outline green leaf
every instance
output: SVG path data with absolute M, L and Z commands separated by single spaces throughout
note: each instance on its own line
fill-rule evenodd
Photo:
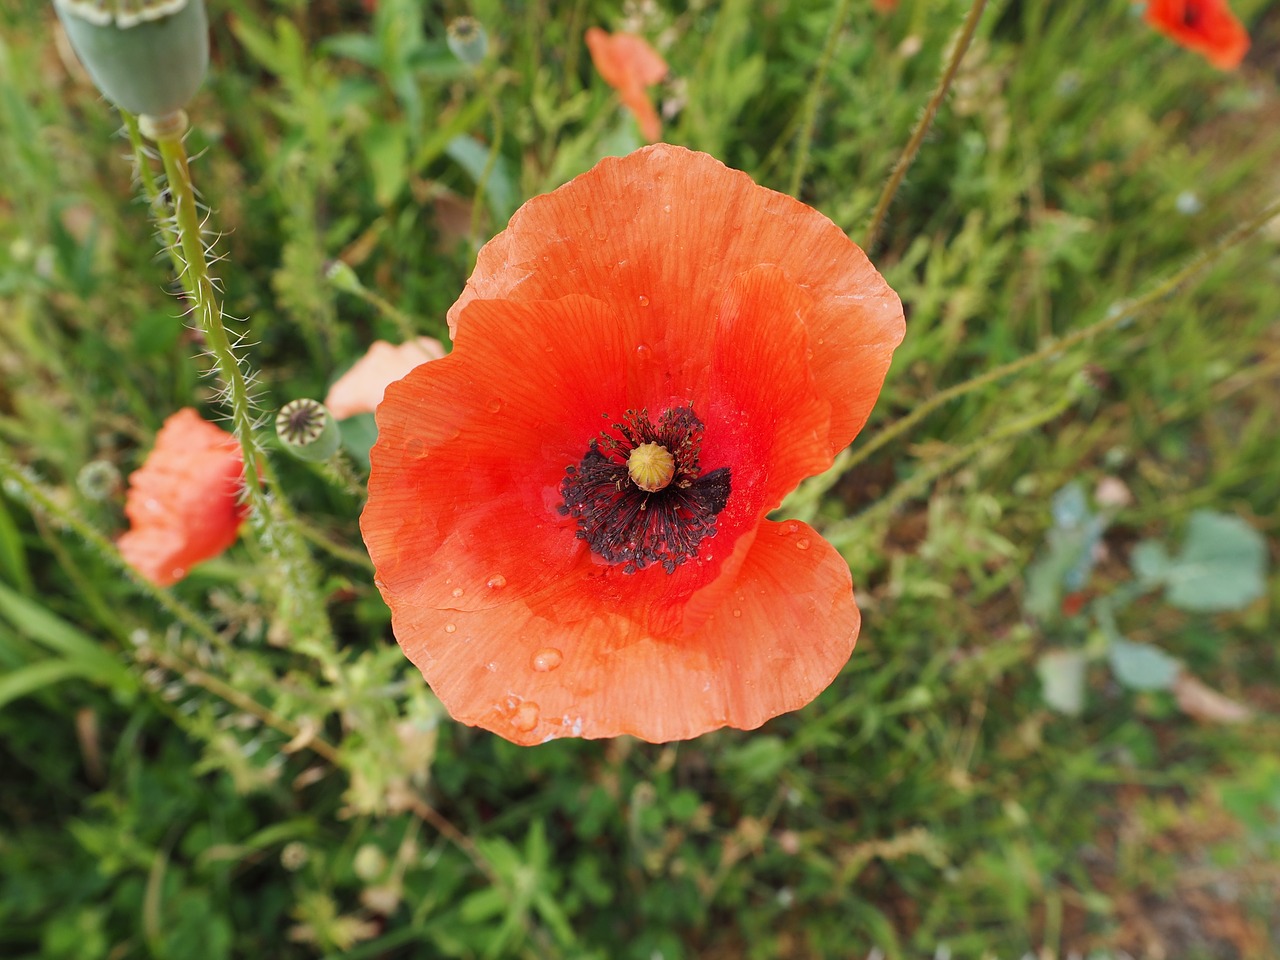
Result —
M 0 498 L 0 574 L 20 590 L 31 594 L 34 590 L 26 559 L 26 555 L 20 532 L 4 502 Z
M 1259 533 L 1237 516 L 1199 510 L 1190 517 L 1185 544 L 1165 574 L 1166 600 L 1184 610 L 1206 612 L 1242 609 L 1264 594 L 1267 562 L 1265 541 Z
M 0 614 L 20 632 L 30 639 L 76 663 L 82 675 L 121 689 L 133 689 L 136 685 L 135 678 L 123 664 L 91 638 L 47 609 L 0 584 Z
M 1167 577 L 1171 562 L 1165 547 L 1159 541 L 1145 540 L 1136 545 L 1131 554 L 1130 560 L 1132 568 L 1138 578 L 1150 587 L 1163 583 Z
M 496 222 L 505 225 L 516 209 L 517 201 L 515 182 L 506 159 L 499 154 L 485 183 L 485 199 Z M 446 154 L 463 168 L 477 186 L 484 176 L 489 156 L 490 148 L 469 135 L 459 135 L 450 140 L 446 148 Z
M 1036 671 L 1042 685 L 1042 694 L 1046 703 L 1053 709 L 1071 716 L 1079 715 L 1084 706 L 1086 661 L 1084 654 L 1077 650 L 1055 650 L 1044 653 L 1037 662 Z
M 80 677 L 93 680 L 97 678 L 92 667 L 71 660 L 57 659 L 48 659 L 31 664 L 0 677 L 0 710 L 11 701 L 35 692 L 44 687 L 71 678 Z
M 1166 690 L 1171 688 L 1181 668 L 1180 662 L 1153 645 L 1133 642 L 1119 638 L 1112 641 L 1108 651 L 1108 658 L 1117 680 L 1132 690 Z

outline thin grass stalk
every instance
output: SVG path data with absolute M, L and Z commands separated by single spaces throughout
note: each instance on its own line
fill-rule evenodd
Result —
M 869 254 L 877 243 L 888 209 L 917 154 L 956 75 L 983 13 L 987 0 L 974 0 L 960 31 L 939 81 L 928 101 L 915 129 L 895 164 L 869 222 L 862 246 Z
M 948 403 L 1063 354 L 1066 350 L 1109 330 L 1139 318 L 1259 231 L 1280 214 L 1280 196 L 1263 207 L 1259 213 L 1229 232 L 1208 248 L 1199 252 L 1180 270 L 1160 282 L 1145 294 L 1125 304 L 1114 304 L 1099 320 L 1046 344 L 1032 353 L 994 368 L 944 390 L 921 402 L 912 411 L 881 430 L 860 446 L 841 451 L 827 471 L 804 482 L 781 508 L 786 514 L 802 519 L 811 518 L 822 495 L 837 483 L 841 476 L 905 433 L 930 414 Z
M 858 515 L 823 528 L 822 536 L 838 548 L 859 539 L 861 531 L 868 525 L 884 519 L 909 500 L 921 495 L 938 479 L 998 443 L 1016 438 L 1060 416 L 1079 398 L 1073 393 L 1068 392 L 1058 401 L 1048 407 L 1006 422 L 987 434 L 920 470 L 912 476 L 898 484 L 885 496 Z
M 798 138 L 796 158 L 788 191 L 793 197 L 798 197 L 806 174 L 818 106 L 837 42 L 848 14 L 850 5 L 849 0 L 837 0 L 819 62 L 806 96 L 803 108 L 803 119 Z

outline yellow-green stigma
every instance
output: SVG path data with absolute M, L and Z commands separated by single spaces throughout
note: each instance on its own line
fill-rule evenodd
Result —
M 663 446 L 653 441 L 636 446 L 631 452 L 627 461 L 627 469 L 630 479 L 642 490 L 649 492 L 657 492 L 667 487 L 673 478 L 675 471 L 675 461 L 673 455 Z

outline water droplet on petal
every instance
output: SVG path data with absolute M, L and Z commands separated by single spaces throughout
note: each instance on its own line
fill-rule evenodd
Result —
M 427 455 L 427 445 L 421 438 L 410 438 L 405 445 L 405 451 L 406 457 L 413 459 L 424 459 Z
M 451 595 L 455 598 L 460 598 L 464 593 L 464 589 L 461 587 L 457 587 L 452 590 Z
M 641 361 L 648 361 L 652 359 L 653 351 L 651 347 L 648 344 L 642 343 L 636 346 L 636 356 Z
M 444 628 L 446 633 L 453 634 L 456 630 L 456 625 L 452 623 L 447 623 Z
M 506 585 L 507 581 L 504 575 L 499 574 L 495 574 L 487 580 L 486 585 L 492 589 L 497 589 Z
M 518 731 L 527 732 L 535 728 L 538 724 L 540 717 L 540 709 L 536 703 L 530 702 L 523 702 L 513 713 L 511 719 L 512 726 Z
M 778 536 L 791 536 L 799 530 L 799 524 L 794 521 L 788 521 L 780 525 L 777 529 Z
M 548 672 L 557 668 L 563 660 L 563 653 L 557 648 L 550 647 L 539 650 L 533 657 L 531 663 L 532 669 L 538 672 Z
M 498 666 L 495 661 L 491 661 L 485 664 L 485 668 L 488 672 L 493 673 L 497 672 Z
M 732 611 L 735 618 L 739 618 L 743 615 L 741 609 L 736 608 Z
M 644 295 L 640 295 L 638 298 L 639 305 L 642 307 L 647 307 L 649 304 L 649 298 Z
M 498 413 L 502 408 L 503 404 L 502 400 L 493 397 L 487 404 L 487 408 L 490 413 Z
M 796 541 L 796 547 L 801 550 L 807 550 L 810 545 L 810 541 L 806 538 L 801 538 Z

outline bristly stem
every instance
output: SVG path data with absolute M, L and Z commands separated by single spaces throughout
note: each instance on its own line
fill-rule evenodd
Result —
M 188 159 L 183 141 L 187 126 L 185 114 L 152 122 L 147 132 L 157 141 L 166 174 L 175 217 L 177 247 L 174 254 L 182 263 L 180 279 L 207 346 L 213 357 L 230 406 L 232 427 L 241 447 L 245 466 L 244 481 L 250 508 L 265 519 L 271 512 L 261 480 L 265 456 L 257 442 L 248 384 L 223 322 L 221 305 L 208 269 L 207 253 L 201 235 L 201 224 Z
M 974 0 L 952 48 L 951 54 L 935 88 L 928 101 L 915 129 L 899 157 L 882 192 L 868 225 L 862 245 L 869 254 L 877 242 L 887 212 L 930 127 L 954 79 L 984 11 L 987 0 Z
M 1082 342 L 1143 315 L 1280 215 L 1280 196 L 1263 206 L 1259 213 L 1230 231 L 1209 247 L 1199 252 L 1180 270 L 1155 285 L 1151 290 L 1126 304 L 1115 304 L 1099 319 L 1058 339 L 1050 341 L 1037 350 L 939 392 L 915 406 L 912 411 L 881 430 L 859 447 L 842 450 L 828 470 L 802 484 L 781 508 L 790 516 L 811 520 L 818 501 L 844 474 L 905 433 L 930 414 L 950 402 L 1055 357 Z
M 268 495 L 267 486 L 279 488 L 271 465 L 257 439 L 248 382 L 224 325 L 221 305 L 210 273 L 191 174 L 183 139 L 188 125 L 184 112 L 161 118 L 141 117 L 141 130 L 158 143 L 174 211 L 174 231 L 178 245 L 173 254 L 182 264 L 179 277 L 213 358 L 230 408 L 233 431 L 241 447 L 245 467 L 244 482 L 251 518 L 281 580 L 281 617 L 294 633 L 298 648 L 323 662 L 331 675 L 336 675 L 332 637 L 314 566 L 288 503 L 281 497 Z
M 804 103 L 802 125 L 798 136 L 796 158 L 788 191 L 793 197 L 798 197 L 806 174 L 818 106 L 829 68 L 833 58 L 837 42 L 849 10 L 849 0 L 837 0 L 836 7 L 833 13 L 822 53 Z

